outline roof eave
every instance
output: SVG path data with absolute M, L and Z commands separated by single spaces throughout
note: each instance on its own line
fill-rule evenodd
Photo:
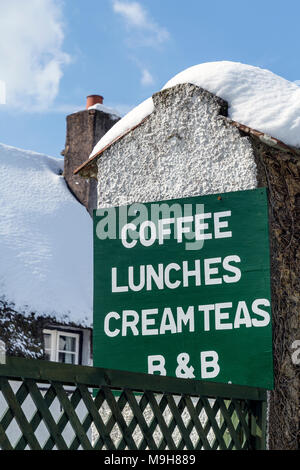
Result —
M 229 123 L 243 132 L 247 134 L 253 135 L 265 144 L 271 147 L 277 148 L 279 150 L 291 153 L 298 157 L 300 156 L 300 148 L 290 146 L 286 144 L 278 139 L 267 134 L 263 132 L 259 131 L 235 121 L 226 118 Z

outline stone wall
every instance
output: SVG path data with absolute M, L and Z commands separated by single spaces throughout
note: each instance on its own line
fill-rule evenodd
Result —
M 300 448 L 300 367 L 292 359 L 294 342 L 300 339 L 300 253 L 299 249 L 300 231 L 300 157 L 297 153 L 279 150 L 262 143 L 254 136 L 251 140 L 255 152 L 260 184 L 268 188 L 271 267 L 272 310 L 273 322 L 274 389 L 270 394 L 269 411 L 269 445 L 270 449 L 293 450 Z
M 252 147 L 248 137 L 241 138 L 240 132 L 222 117 L 227 114 L 227 103 L 214 95 L 189 83 L 165 90 L 154 95 L 155 111 L 139 126 L 105 151 L 98 160 L 98 207 L 127 204 L 134 202 L 142 202 L 247 189 L 252 189 L 257 186 L 255 161 Z

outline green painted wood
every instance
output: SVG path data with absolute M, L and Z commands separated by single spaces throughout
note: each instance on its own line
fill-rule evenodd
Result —
M 99 441 L 99 445 L 95 447 L 95 449 L 103 447 L 103 443 L 107 448 L 109 450 L 116 450 L 116 447 L 111 439 L 110 435 L 107 431 L 106 427 L 102 420 L 97 408 L 96 407 L 94 402 L 86 387 L 81 384 L 77 386 L 80 391 L 83 400 L 93 420 L 93 422 L 100 436 Z
M 195 427 L 193 418 L 192 417 L 187 406 L 187 398 L 190 398 L 186 395 L 182 396 L 178 404 L 178 409 L 183 418 L 183 416 L 185 411 L 187 411 L 190 417 L 189 421 L 186 422 L 186 417 L 185 420 L 185 424 L 187 434 L 188 432 L 189 437 L 191 433 L 194 427 Z M 201 441 L 198 435 L 198 443 L 193 444 L 195 450 L 197 449 L 201 449 Z M 184 440 L 181 440 L 179 447 L 181 449 L 186 449 L 185 445 Z M 193 406 L 192 401 L 191 404 Z
M 237 450 L 241 450 L 241 445 L 239 437 L 235 430 L 235 429 L 232 422 L 232 418 L 225 404 L 223 399 L 217 399 L 217 400 L 219 404 L 222 415 L 226 423 L 226 425 L 229 431 L 230 435 L 234 442 L 234 445 Z
M 5 430 L 0 421 L 0 449 L 3 450 L 13 450 L 13 448 L 9 440 L 6 435 Z
M 103 393 L 104 391 L 105 398 L 111 410 L 113 416 L 117 423 L 127 445 L 131 450 L 138 450 L 136 445 L 131 435 L 128 431 L 128 428 L 123 416 L 118 407 L 116 401 L 115 397 L 109 388 L 105 386 L 106 387 L 102 387 Z
M 186 430 L 186 428 L 181 416 L 179 412 L 173 396 L 167 393 L 167 397 L 168 405 L 178 428 L 180 430 L 181 438 L 184 442 L 184 443 L 189 449 L 193 449 L 193 445 L 190 439 L 190 437 Z
M 225 443 L 228 450 L 231 450 L 234 446 L 234 442 L 228 428 L 227 427 L 226 421 L 224 419 L 223 415 L 221 415 L 221 431 L 223 434 Z M 233 406 L 232 400 L 227 400 L 226 399 L 225 404 L 229 411 L 231 416 L 231 420 L 233 424 L 236 429 L 236 431 L 240 439 L 240 428 L 236 425 L 238 425 L 238 421 L 234 413 L 235 410 Z M 242 443 L 242 438 L 241 441 Z
M 4 430 L 6 430 L 14 418 L 14 414 L 10 408 L 8 408 L 3 416 L 2 415 L 1 422 L 1 426 L 2 424 Z M 22 383 L 16 393 L 16 398 L 19 404 L 22 405 L 28 395 L 28 391 L 24 383 Z
M 144 394 L 147 396 L 150 405 L 154 414 L 154 419 L 156 420 L 165 439 L 169 450 L 176 450 L 176 446 L 169 428 L 166 424 L 164 418 L 160 409 L 158 405 L 155 397 L 152 391 L 148 391 Z
M 266 440 L 265 427 L 263 424 L 266 420 L 266 403 L 264 406 L 260 406 L 258 402 L 254 401 L 250 403 L 251 412 L 250 419 L 250 429 L 251 435 L 250 444 L 252 449 L 261 450 L 265 448 Z
M 164 396 L 159 396 L 155 395 L 155 399 L 157 403 L 157 405 L 162 416 L 164 412 L 167 405 L 167 401 Z M 150 405 L 147 393 L 143 396 L 143 397 L 141 401 L 141 408 L 143 413 L 147 406 L 149 406 L 153 414 L 153 411 L 151 405 Z M 158 423 L 156 418 L 155 415 L 154 415 L 150 423 L 149 428 L 149 432 L 153 434 L 156 428 Z M 167 440 L 164 434 L 164 432 L 161 439 L 161 440 L 158 445 L 158 449 L 161 450 L 165 450 L 167 447 Z M 145 450 L 146 446 L 146 442 L 144 439 L 141 443 L 140 448 Z M 169 425 L 165 424 L 168 426 L 168 435 L 171 435 L 172 433 L 170 429 Z
M 56 445 L 59 450 L 67 450 L 68 447 L 60 432 L 59 432 L 56 424 L 46 404 L 44 399 L 41 394 L 35 382 L 31 379 L 27 379 L 25 383 L 35 404 L 37 408 L 41 414 L 41 418 L 42 418 L 48 430 L 50 435 L 54 441 Z
M 202 396 L 199 401 L 202 402 L 203 408 L 208 418 L 209 422 L 209 424 L 214 432 L 217 443 L 218 444 L 216 448 L 220 447 L 221 450 L 226 450 L 226 446 L 224 440 L 223 435 L 220 431 L 219 425 L 218 424 L 216 420 L 216 416 L 215 409 L 219 410 L 218 409 L 218 408 L 215 401 L 213 408 L 211 407 L 207 398 Z M 208 425 L 206 428 L 208 434 Z
M 118 406 L 120 410 L 122 414 L 124 409 L 127 404 L 128 404 L 125 392 L 124 390 L 118 398 Z M 132 435 L 133 435 L 137 425 L 138 425 L 138 421 L 136 417 L 133 415 L 131 420 L 129 424 L 128 425 L 128 432 Z M 126 443 L 123 437 L 123 435 L 118 445 L 118 450 L 124 450 L 126 447 Z M 112 429 L 113 423 L 112 425 L 112 420 L 110 419 L 107 424 L 110 426 L 110 430 Z M 142 407 L 141 410 L 143 412 Z M 139 449 L 140 451 L 140 446 Z
M 56 392 L 53 386 L 50 386 L 46 393 L 45 398 L 46 405 L 47 405 L 49 409 L 51 405 L 55 398 L 57 398 Z M 64 411 L 63 413 L 60 417 L 57 423 L 57 428 L 59 433 L 62 433 L 64 429 L 68 422 L 68 417 L 67 415 Z M 43 450 L 51 450 L 55 447 L 55 442 L 51 435 L 50 435 L 45 444 L 44 445 Z M 73 407 L 76 408 L 80 400 L 80 396 L 79 391 L 77 395 L 75 394 L 77 393 L 72 394 L 71 400 L 70 400 Z M 47 400 L 48 394 L 49 396 L 49 400 Z M 79 442 L 78 447 L 80 444 Z
M 70 399 L 71 405 L 75 407 L 76 409 L 78 403 L 79 403 L 81 395 L 79 390 L 77 388 L 74 393 L 72 395 Z M 82 429 L 87 433 L 93 421 L 92 422 L 92 417 L 89 412 L 82 423 Z M 77 436 L 75 436 L 70 446 L 70 450 L 76 450 L 78 449 L 80 445 L 80 441 Z M 96 409 L 99 410 L 103 402 L 102 397 L 97 396 L 94 401 Z M 68 419 L 66 413 L 65 412 L 61 419 L 67 420 Z
M 237 415 L 237 420 L 238 426 L 242 428 L 242 432 L 244 433 L 244 438 L 248 441 L 250 437 L 250 432 L 248 424 L 246 419 L 247 415 L 247 410 L 243 410 L 241 404 L 239 400 L 232 400 L 232 406 L 234 406 L 235 411 Z
M 74 408 L 71 404 L 70 400 L 69 400 L 65 391 L 61 383 L 52 381 L 52 385 L 56 392 L 57 396 L 69 419 L 69 421 L 75 433 L 79 439 L 82 446 L 84 450 L 91 450 L 92 446 L 83 429 L 78 417 L 75 412 Z
M 58 382 L 60 381 L 66 385 L 72 385 L 81 383 L 90 387 L 100 387 L 105 384 L 113 389 L 122 389 L 127 387 L 129 383 L 132 390 L 139 391 L 151 390 L 156 393 L 187 394 L 191 396 L 198 396 L 203 395 L 207 397 L 213 397 L 245 399 L 261 401 L 266 401 L 266 391 L 260 388 L 227 384 L 222 384 L 207 381 L 184 379 L 124 371 L 58 363 L 28 359 L 7 357 L 6 364 L 0 366 L 0 375 L 10 378 L 31 378 L 36 380 L 40 383 L 48 383 L 53 380 Z
M 152 432 L 149 432 L 149 428 L 148 424 L 147 424 L 143 414 L 140 409 L 136 401 L 136 399 L 134 395 L 130 390 L 126 389 L 125 388 L 124 392 L 126 399 L 129 404 L 139 426 L 147 443 L 147 446 L 151 449 L 156 447 L 156 444 L 152 436 Z
M 267 194 L 265 188 L 232 192 L 220 195 L 197 196 L 145 203 L 137 219 L 132 215 L 132 206 L 113 207 L 115 235 L 121 233 L 129 221 L 136 227 L 125 232 L 127 237 L 107 236 L 107 227 L 110 223 L 107 211 L 94 211 L 94 326 L 93 356 L 95 365 L 106 364 L 108 368 L 145 372 L 149 371 L 147 357 L 155 352 L 165 358 L 164 367 L 167 376 L 176 376 L 178 367 L 181 363 L 180 355 L 184 351 L 197 379 L 203 377 L 200 361 L 200 352 L 214 350 L 218 354 L 220 367 L 215 373 L 216 380 L 227 385 L 229 381 L 244 385 L 255 384 L 269 389 L 273 388 L 270 273 Z M 233 303 L 229 308 L 230 321 L 222 320 L 223 325 L 227 324 L 228 328 L 219 328 L 211 323 L 204 328 L 203 315 L 198 313 L 199 298 L 202 305 Z M 236 278 L 230 274 L 231 279 L 227 283 L 223 277 L 229 270 L 220 262 L 215 261 L 217 274 L 207 283 L 203 272 L 207 273 L 203 260 L 222 259 L 238 256 L 237 267 L 240 275 Z M 145 282 L 148 276 L 140 276 L 141 264 L 147 272 L 150 265 L 157 273 L 159 265 L 164 270 L 170 268 L 172 262 L 177 264 L 176 272 L 172 277 L 172 289 L 166 280 L 168 272 L 158 285 Z M 153 238 L 144 243 L 139 236 L 141 224 L 151 220 L 154 227 L 167 218 L 168 236 L 157 237 L 157 230 L 151 231 Z M 253 325 L 250 317 L 255 318 L 254 300 L 265 299 L 268 306 L 268 321 L 259 328 Z M 176 328 L 178 305 L 185 309 L 192 307 L 194 328 Z M 197 230 L 195 219 L 203 213 L 207 215 L 205 231 L 208 238 L 197 244 L 195 237 Z M 122 320 L 126 310 L 135 310 L 139 319 L 135 326 L 135 333 L 123 327 Z M 194 267 L 197 260 L 202 266 L 197 270 L 199 277 L 196 283 L 194 277 L 184 278 L 183 262 Z M 183 214 L 187 214 L 187 210 L 192 219 L 188 236 L 178 237 Z M 247 329 L 239 318 L 239 309 L 246 307 L 248 312 Z M 216 231 L 218 213 L 229 230 Z M 165 314 L 172 318 L 175 327 L 165 329 Z M 134 290 L 129 280 L 129 266 L 131 270 L 133 282 L 140 285 Z M 150 316 L 152 322 L 148 325 L 142 321 L 143 313 Z M 110 318 L 109 312 L 116 312 L 120 317 Z M 131 242 L 131 250 L 125 245 L 125 238 Z M 99 236 L 102 230 L 105 224 L 105 237 Z M 156 311 L 149 313 L 150 308 Z M 237 320 L 233 326 L 235 315 Z M 112 268 L 115 274 L 112 278 Z
M 32 429 L 28 422 L 24 413 L 20 405 L 17 400 L 15 395 L 7 379 L 0 377 L 0 387 L 4 397 L 12 411 L 17 422 L 28 444 L 32 450 L 41 450 L 41 446 L 36 438 Z
M 207 439 L 207 435 L 205 433 L 202 425 L 199 418 L 199 413 L 197 413 L 195 408 L 190 398 L 191 397 L 185 397 L 185 402 L 193 423 L 198 433 L 199 439 L 199 443 L 196 447 L 196 449 L 201 449 L 202 445 L 205 450 L 210 449 L 210 445 Z
M 219 410 L 218 404 L 215 399 L 214 401 L 213 399 L 213 404 L 210 406 L 211 410 L 211 416 L 213 416 L 217 423 L 217 417 Z M 219 439 L 214 432 L 214 438 L 211 444 L 211 449 L 214 450 L 218 450 L 219 448 Z M 211 425 L 209 419 L 204 429 L 204 430 L 207 436 L 211 426 Z M 221 436 L 223 437 L 226 428 L 222 429 L 222 425 L 221 427 L 219 422 L 217 428 L 220 433 Z M 199 401 L 201 403 L 205 401 L 205 397 L 201 397 Z M 226 449 L 226 445 L 223 446 L 225 447 L 221 447 L 222 449 Z M 199 404 L 196 408 L 197 412 Z
M 42 420 L 47 427 L 50 435 L 43 447 L 47 451 L 55 446 L 60 449 L 93 449 L 87 434 L 93 421 L 99 434 L 99 439 L 94 445 L 95 450 L 101 449 L 122 450 L 128 448 L 133 450 L 140 449 L 162 450 L 167 449 L 189 450 L 206 449 L 260 449 L 265 448 L 266 409 L 265 394 L 258 389 L 250 391 L 250 395 L 260 398 L 255 400 L 247 399 L 227 398 L 229 389 L 222 385 L 213 402 L 209 401 L 208 396 L 201 395 L 196 404 L 191 399 L 195 394 L 195 381 L 153 376 L 147 377 L 146 386 L 152 378 L 157 389 L 144 391 L 140 396 L 133 392 L 145 390 L 145 383 L 141 383 L 144 374 L 128 373 L 126 383 L 118 398 L 111 392 L 124 378 L 118 379 L 118 371 L 111 371 L 100 369 L 84 368 L 83 378 L 80 374 L 83 368 L 67 367 L 65 378 L 62 380 L 64 365 L 56 364 L 47 371 L 48 363 L 42 362 L 46 369 L 44 377 L 42 369 L 34 372 L 33 364 L 40 361 L 25 360 L 19 361 L 11 360 L 8 377 L 4 374 L 4 369 L 0 365 L 0 385 L 8 408 L 0 413 L 0 447 L 6 449 L 12 448 L 5 431 L 15 418 L 23 433 L 14 449 L 25 449 L 28 444 L 31 449 L 40 449 L 41 446 L 34 433 Z M 29 393 L 37 409 L 29 422 L 26 418 L 21 407 Z M 77 435 L 68 447 L 61 434 L 69 422 Z M 57 423 L 51 414 L 50 407 L 56 398 L 60 401 L 63 411 Z M 86 406 L 87 414 L 81 423 L 75 411 L 81 399 Z M 99 412 L 105 401 L 111 409 L 111 416 L 104 423 Z M 121 431 L 122 436 L 118 445 L 113 442 L 111 432 L 116 423 Z M 54 371 L 58 366 L 59 371 L 57 375 L 58 379 L 47 384 L 48 389 L 41 393 L 39 385 L 47 383 L 46 377 L 55 376 Z M 88 387 L 97 374 L 97 382 L 105 385 L 97 385 L 98 391 L 94 399 Z M 21 385 L 15 394 L 8 383 L 8 378 L 21 381 Z M 122 413 L 128 404 L 133 413 L 131 421 L 126 423 Z M 134 441 L 133 434 L 138 425 L 143 437 L 138 444 Z M 152 409 L 153 416 L 149 423 L 143 415 L 148 405 Z M 158 425 L 162 435 L 160 442 L 156 442 L 153 435 Z M 181 438 L 176 445 L 172 434 L 176 426 Z M 198 442 L 193 443 L 190 436 L 193 429 L 197 430 Z M 208 419 L 205 424 L 201 423 L 199 417 L 203 409 Z M 210 391 L 218 389 L 218 385 L 206 382 Z M 168 406 L 170 418 L 167 423 L 164 414 Z M 20 368 L 23 364 L 23 373 L 18 378 L 15 374 Z M 154 392 L 162 389 L 176 391 L 172 393 L 164 391 L 158 395 Z M 73 386 L 72 392 L 64 390 L 65 384 Z M 188 413 L 189 420 L 182 420 L 185 409 Z M 175 403 L 174 394 L 181 395 Z M 207 436 L 213 430 L 214 438 Z M 87 384 L 83 384 L 83 379 L 88 379 Z M 92 369 L 91 374 L 84 369 Z M 130 382 L 131 375 L 133 379 L 133 386 Z M 244 390 L 244 394 L 250 390 Z
M 177 408 L 180 415 L 182 415 L 183 412 L 185 408 L 184 396 L 182 396 L 179 401 L 177 405 Z M 174 416 L 172 416 L 172 418 L 168 426 L 171 433 L 173 433 L 177 425 L 177 422 Z M 180 440 L 176 445 L 176 446 L 178 450 L 182 450 L 185 449 L 185 441 L 184 439 L 180 439 Z M 189 433 L 190 434 L 187 426 L 186 432 L 189 437 Z M 167 405 L 168 403 L 168 395 L 165 395 L 165 396 L 167 400 Z
M 42 420 L 42 416 L 38 409 L 34 414 L 29 423 L 32 428 L 33 431 L 35 432 Z M 56 396 L 54 390 L 50 387 L 45 393 L 44 398 L 45 404 L 49 409 L 51 405 Z M 26 447 L 27 443 L 23 435 L 21 437 L 15 447 L 16 450 L 24 450 Z M 50 447 L 51 449 L 54 447 L 55 443 L 51 436 L 50 435 L 49 439 L 52 443 L 52 447 Z M 25 383 L 23 383 L 23 384 L 25 388 Z M 44 448 L 45 450 L 45 444 L 44 446 L 43 450 Z
M 142 415 L 149 404 L 149 402 L 145 394 L 140 397 L 139 398 L 139 407 L 141 411 Z M 128 427 L 128 431 L 132 433 L 133 433 L 135 429 L 137 424 L 139 424 L 137 419 L 134 415 L 133 418 Z M 157 425 L 156 419 L 152 419 L 151 422 L 147 423 L 149 427 L 149 431 L 148 431 L 150 435 L 154 435 L 153 434 Z M 139 450 L 143 450 L 147 449 L 148 445 L 148 442 L 144 435 L 139 445 Z M 126 403 L 126 397 L 124 394 L 124 397 L 120 396 L 119 402 L 121 407 L 124 407 Z M 122 440 L 119 445 L 119 449 L 122 449 L 125 442 L 126 441 Z M 163 450 L 166 445 L 162 448 L 162 442 L 159 447 L 159 450 Z M 120 403 L 120 399 L 122 399 L 122 397 L 124 401 Z
M 100 414 L 100 408 L 105 406 L 106 404 L 106 412 L 107 410 L 107 406 L 110 411 L 111 411 L 109 405 L 106 401 L 106 397 L 104 391 L 101 389 L 99 389 L 96 396 L 95 401 L 96 408 L 99 412 Z M 105 424 L 105 433 L 110 436 L 114 426 L 115 426 L 116 422 L 115 416 L 111 413 L 107 420 Z M 103 442 L 104 449 L 105 451 L 106 447 L 104 441 Z M 121 449 L 120 448 L 120 444 L 119 442 L 118 449 L 119 450 L 123 450 Z M 124 447 L 125 450 L 127 444 L 125 442 Z M 102 440 L 101 435 L 100 438 Z M 122 439 L 124 440 L 123 436 Z

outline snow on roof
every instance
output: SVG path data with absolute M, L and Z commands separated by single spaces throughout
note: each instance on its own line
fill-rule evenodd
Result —
M 251 128 L 258 130 L 278 139 L 291 146 L 300 147 L 300 88 L 295 82 L 291 82 L 265 69 L 245 64 L 227 61 L 211 62 L 196 65 L 185 70 L 178 74 L 166 83 L 163 89 L 169 88 L 181 83 L 190 83 L 205 89 L 227 101 L 229 106 L 228 113 L 229 118 Z M 98 142 L 91 153 L 90 159 L 121 136 L 136 126 L 154 110 L 153 98 L 148 98 L 117 122 Z
M 90 327 L 92 320 L 92 287 L 93 283 L 92 266 L 92 221 L 84 207 L 77 202 L 68 189 L 62 175 L 63 159 L 49 157 L 41 154 L 0 144 L 0 294 L 19 308 L 47 315 L 54 315 L 58 321 L 69 321 Z
M 128 113 L 113 126 L 99 141 L 95 146 L 89 158 L 91 158 L 107 146 L 120 137 L 128 131 L 136 126 L 145 118 L 153 112 L 154 106 L 153 101 L 151 97 L 144 101 Z
M 95 109 L 107 114 L 111 115 L 111 119 L 117 119 L 121 118 L 121 116 L 119 112 L 116 109 L 105 106 L 104 105 L 100 103 L 96 103 L 88 108 L 89 110 L 91 109 Z

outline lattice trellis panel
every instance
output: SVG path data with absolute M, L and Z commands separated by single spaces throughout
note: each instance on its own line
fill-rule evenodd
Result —
M 0 367 L 0 449 L 41 449 L 132 450 L 177 450 L 255 449 L 264 447 L 265 407 L 265 394 L 256 389 L 248 390 L 248 394 L 252 394 L 255 399 L 245 397 L 245 389 L 236 387 L 231 388 L 234 396 L 230 397 L 230 387 L 211 383 L 137 374 L 76 366 L 71 366 L 21 359 L 9 359 L 8 364 Z M 211 393 L 194 393 L 197 388 Z M 118 394 L 113 393 L 115 389 L 120 390 Z M 20 376 L 16 375 L 17 370 L 21 371 Z M 237 396 L 240 389 L 241 399 Z

